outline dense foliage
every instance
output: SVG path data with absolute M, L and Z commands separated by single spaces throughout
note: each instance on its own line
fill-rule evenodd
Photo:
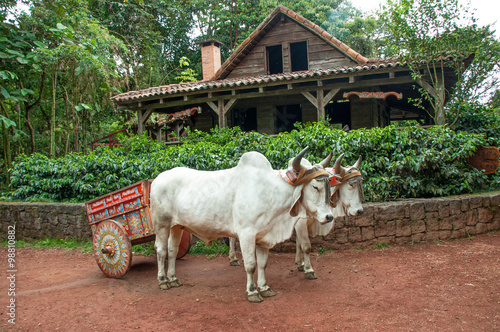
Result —
M 236 128 L 211 131 L 213 133 L 192 132 L 182 145 L 167 146 L 150 140 L 147 136 L 122 137 L 123 146 L 112 150 L 104 148 L 88 154 L 73 153 L 58 159 L 51 159 L 40 154 L 21 156 L 13 163 L 10 199 L 22 200 L 85 201 L 113 191 L 143 179 L 154 178 L 161 172 L 177 166 L 184 166 L 201 170 L 216 170 L 234 167 L 244 152 L 253 150 L 262 152 L 269 160 L 275 169 L 284 168 L 290 159 L 306 146 L 311 147 L 305 157 L 314 163 L 320 161 L 332 150 L 335 156 L 345 152 L 343 165 L 353 164 L 360 155 L 364 158 L 361 169 L 364 177 L 365 194 L 368 201 L 383 201 L 401 198 L 443 196 L 500 189 L 500 174 L 486 175 L 468 165 L 467 158 L 473 154 L 476 148 L 486 144 L 485 135 L 456 132 L 448 128 L 438 126 L 425 130 L 419 127 L 397 129 L 393 126 L 368 130 L 354 130 L 348 133 L 333 129 L 322 123 L 299 125 L 296 130 L 273 137 L 257 133 L 245 133 Z

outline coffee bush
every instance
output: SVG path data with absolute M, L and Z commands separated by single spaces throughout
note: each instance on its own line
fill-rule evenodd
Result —
M 417 126 L 400 129 L 393 127 L 353 130 L 348 132 L 332 129 L 325 123 L 297 124 L 296 130 L 274 136 L 254 132 L 246 133 L 237 128 L 214 129 L 209 133 L 194 131 L 178 145 L 167 145 L 154 141 L 143 135 L 121 138 L 122 146 L 114 149 L 102 148 L 87 154 L 73 153 L 58 159 L 50 159 L 44 155 L 20 156 L 15 160 L 12 171 L 10 199 L 33 201 L 39 200 L 83 202 L 121 188 L 143 179 L 154 178 L 163 171 L 179 166 L 203 170 L 216 170 L 234 167 L 243 153 L 250 151 L 258 151 L 264 154 L 275 169 L 285 168 L 289 160 L 307 145 L 309 149 L 305 157 L 316 164 L 333 151 L 334 159 L 344 152 L 343 165 L 353 164 L 359 156 L 363 157 L 361 169 L 364 179 L 365 196 L 367 201 L 384 201 L 405 198 L 444 196 L 500 189 L 500 176 L 498 171 L 491 175 L 486 175 L 470 166 L 467 161 L 477 148 L 487 144 L 484 134 L 457 132 L 445 127 L 437 126 L 425 130 Z

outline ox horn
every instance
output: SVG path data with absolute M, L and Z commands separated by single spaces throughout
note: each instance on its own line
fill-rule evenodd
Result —
M 359 156 L 358 160 L 356 162 L 353 166 L 354 168 L 359 169 L 361 164 L 362 158 L 362 156 Z
M 333 156 L 333 152 L 330 152 L 330 153 L 324 160 L 320 162 L 320 165 L 324 168 L 328 167 L 328 166 L 330 163 Z
M 292 165 L 293 169 L 298 173 L 300 170 L 300 166 L 301 160 L 305 154 L 309 147 L 307 145 L 293 160 Z
M 344 155 L 344 153 L 342 153 L 336 160 L 333 169 L 335 174 L 340 174 L 341 172 L 341 162 Z

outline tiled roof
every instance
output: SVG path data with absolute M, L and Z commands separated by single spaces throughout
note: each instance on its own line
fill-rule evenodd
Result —
M 241 78 L 214 80 L 215 81 L 202 81 L 187 83 L 174 84 L 149 88 L 137 91 L 131 91 L 117 95 L 110 99 L 118 103 L 122 102 L 137 101 L 152 98 L 194 92 L 206 92 L 211 90 L 268 85 L 274 83 L 281 83 L 299 81 L 304 81 L 314 79 L 323 79 L 331 77 L 342 76 L 355 73 L 374 73 L 378 71 L 382 71 L 389 68 L 400 67 L 405 65 L 393 57 L 388 59 L 367 59 L 367 63 L 351 66 L 342 66 L 338 67 L 294 72 L 269 75 L 250 76 Z

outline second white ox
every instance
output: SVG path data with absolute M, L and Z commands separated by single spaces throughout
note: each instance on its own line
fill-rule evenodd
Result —
M 235 168 L 218 171 L 199 171 L 186 168 L 177 168 L 161 173 L 153 182 L 151 188 L 151 214 L 156 236 L 155 247 L 157 252 L 158 268 L 158 281 L 161 289 L 182 286 L 175 274 L 175 263 L 182 232 L 184 228 L 204 241 L 209 242 L 221 237 L 239 237 L 245 269 L 247 274 L 247 299 L 251 302 L 260 302 L 265 297 L 276 295 L 266 283 L 265 272 L 269 249 L 276 244 L 289 238 L 292 234 L 297 217 L 314 220 L 322 224 L 332 222 L 333 218 L 330 206 L 328 174 L 322 167 L 302 166 L 300 162 L 307 149 L 306 147 L 293 161 L 293 167 L 297 172 L 306 173 L 310 180 L 299 186 L 291 186 L 283 180 L 279 174 L 262 154 L 255 152 L 245 153 Z M 321 164 L 324 168 L 330 163 L 331 153 Z M 165 276 L 165 260 L 168 248 L 168 270 Z M 254 273 L 257 268 L 257 287 L 254 281 Z
M 342 154 L 337 159 L 333 167 L 330 171 L 339 177 L 340 183 L 332 186 L 332 210 L 334 218 L 346 216 L 357 216 L 364 212 L 362 204 L 363 200 L 362 176 L 359 170 L 361 164 L 362 158 L 360 157 L 353 166 L 349 166 L 345 167 L 341 166 Z M 322 225 L 313 220 L 300 218 L 295 226 L 296 236 L 296 256 L 295 263 L 299 271 L 304 271 L 306 279 L 316 279 L 317 277 L 312 267 L 310 259 L 311 245 L 309 238 L 326 235 L 331 231 L 334 226 L 334 222 Z M 303 159 L 301 163 L 305 165 L 310 164 L 307 160 Z

